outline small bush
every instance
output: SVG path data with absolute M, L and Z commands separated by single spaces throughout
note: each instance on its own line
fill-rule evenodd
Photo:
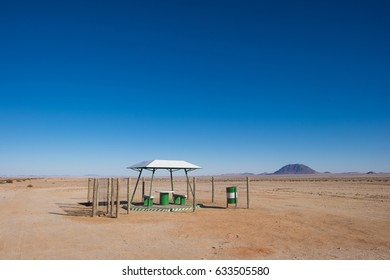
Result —
M 32 188 L 34 186 L 30 184 L 26 186 L 29 188 Z

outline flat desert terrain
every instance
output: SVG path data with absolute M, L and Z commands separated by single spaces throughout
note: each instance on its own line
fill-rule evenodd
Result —
M 91 218 L 91 207 L 87 206 L 88 178 L 9 178 L 8 182 L 1 178 L 0 191 L 0 260 L 65 259 L 124 259 L 183 259 L 187 260 L 200 259 L 327 259 L 390 259 L 390 175 L 372 175 L 340 176 L 330 175 L 302 176 L 263 176 L 250 178 L 250 208 L 246 210 L 246 178 L 215 178 L 215 202 L 211 202 L 211 182 L 209 177 L 198 177 L 196 185 L 197 201 L 204 206 L 195 211 L 169 212 L 128 212 L 120 207 L 119 219 L 101 216 Z M 226 209 L 226 190 L 227 186 L 238 186 L 238 208 L 231 205 Z M 170 188 L 169 178 L 158 178 L 153 186 L 153 190 Z M 186 183 L 183 177 L 176 177 L 174 187 L 186 191 Z M 126 186 L 121 191 L 121 199 L 126 197 Z M 139 189 L 134 198 L 141 200 Z M 154 192 L 155 200 L 158 204 L 158 194 Z M 133 177 L 131 187 L 133 191 L 135 181 Z M 150 179 L 145 178 L 147 188 Z

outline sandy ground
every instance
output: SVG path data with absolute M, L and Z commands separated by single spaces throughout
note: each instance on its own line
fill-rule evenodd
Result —
M 121 208 L 119 218 L 91 217 L 91 208 L 80 204 L 87 201 L 87 178 L 50 178 L 19 180 L 14 178 L 12 183 L 0 183 L 0 259 L 93 259 L 282 259 L 390 259 L 390 176 L 374 175 L 370 176 L 324 177 L 263 177 L 251 178 L 250 191 L 250 209 L 246 209 L 246 178 L 217 178 L 215 184 L 215 202 L 211 204 L 211 184 L 209 178 L 201 177 L 197 179 L 197 201 L 208 207 L 186 212 L 131 212 L 126 215 L 126 210 Z M 231 205 L 226 209 L 225 186 L 238 185 L 239 197 L 238 209 Z M 169 187 L 169 181 L 161 178 L 156 181 L 155 188 L 165 189 Z M 180 178 L 174 183 L 183 189 L 185 182 Z M 141 197 L 137 190 L 136 198 Z

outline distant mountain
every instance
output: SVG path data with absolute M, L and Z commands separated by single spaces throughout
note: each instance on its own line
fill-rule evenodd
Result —
M 251 173 L 245 172 L 247 173 L 227 173 L 219 175 L 220 176 L 228 177 L 232 177 L 235 176 L 233 177 L 246 176 L 253 176 L 257 174 Z
M 305 165 L 301 164 L 289 164 L 285 166 L 274 172 L 273 174 L 281 175 L 286 174 L 314 174 L 318 173 L 318 172 Z

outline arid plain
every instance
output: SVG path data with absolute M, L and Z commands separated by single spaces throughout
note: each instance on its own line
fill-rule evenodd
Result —
M 373 175 L 362 175 L 264 176 L 250 177 L 250 208 L 247 209 L 245 178 L 215 178 L 215 202 L 211 203 L 211 182 L 209 177 L 197 177 L 197 202 L 204 206 L 195 211 L 171 212 L 128 212 L 120 207 L 119 219 L 104 217 L 91 217 L 91 207 L 83 205 L 87 200 L 88 178 L 9 178 L 7 182 L 3 177 L 0 186 L 0 259 L 18 260 L 47 259 L 194 259 L 375 259 L 390 259 L 390 175 L 377 174 Z M 225 210 L 227 186 L 238 186 L 238 208 L 231 205 Z M 165 189 L 170 186 L 169 179 L 157 178 L 153 189 Z M 180 177 L 175 180 L 175 186 L 184 192 L 186 187 L 185 179 Z M 137 190 L 136 199 L 142 199 Z

